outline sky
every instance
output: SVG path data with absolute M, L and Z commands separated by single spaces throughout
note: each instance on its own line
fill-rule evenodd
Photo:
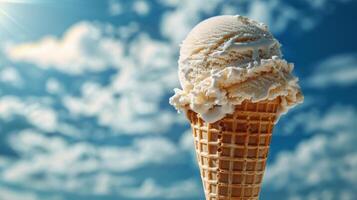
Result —
M 265 23 L 281 43 L 284 58 L 295 64 L 294 73 L 298 77 L 306 100 L 280 119 L 275 129 L 260 199 L 291 200 L 354 200 L 357 196 L 357 89 L 357 29 L 355 25 L 357 1 L 351 0 L 244 0 L 238 1 L 226 0 L 136 0 L 130 1 L 108 0 L 0 0 L 0 200 L 129 200 L 133 199 L 156 200 L 176 199 L 183 200 L 195 200 L 204 198 L 198 167 L 195 158 L 192 138 L 188 121 L 168 104 L 168 99 L 173 93 L 173 88 L 178 87 L 177 64 L 179 45 L 191 29 L 199 22 L 209 17 L 224 14 L 244 15 Z

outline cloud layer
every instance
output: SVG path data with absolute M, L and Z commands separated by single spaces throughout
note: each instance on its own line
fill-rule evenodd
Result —
M 165 187 L 157 184 L 150 178 L 144 181 L 140 187 L 134 186 L 139 180 L 123 175 L 118 175 L 121 173 L 131 171 L 147 165 L 156 165 L 164 166 L 172 163 L 179 162 L 180 154 L 183 153 L 175 144 L 168 140 L 159 137 L 151 138 L 153 137 L 134 140 L 133 143 L 125 147 L 113 146 L 100 146 L 87 142 L 81 142 L 71 143 L 61 137 L 49 135 L 29 129 L 11 135 L 9 142 L 17 154 L 21 155 L 22 159 L 14 162 L 10 161 L 2 164 L 7 167 L 0 171 L 2 182 L 43 191 L 53 191 L 76 192 L 83 195 L 94 194 L 110 195 L 117 194 L 134 198 L 143 198 L 147 195 L 152 198 L 166 195 L 170 198 L 180 198 L 186 196 L 196 196 L 199 188 L 196 181 L 190 180 L 184 181 L 174 186 Z
M 292 120 L 295 126 L 288 126 L 296 132 L 297 128 L 296 122 L 300 123 L 303 132 L 313 134 L 310 138 L 299 143 L 294 151 L 284 152 L 279 153 L 274 163 L 268 167 L 267 173 L 265 179 L 265 185 L 278 193 L 283 191 L 288 193 L 287 199 L 342 199 L 352 199 L 357 195 L 354 191 L 357 191 L 356 185 L 357 175 L 356 171 L 357 165 L 357 152 L 354 142 L 357 138 L 355 132 L 357 125 L 353 121 L 357 116 L 357 109 L 347 106 L 334 106 L 322 113 L 311 113 L 303 111 L 298 121 Z
M 321 88 L 326 88 L 332 85 L 336 85 L 341 87 L 346 86 L 353 85 L 357 83 L 357 54 L 343 54 L 341 55 L 336 55 L 329 58 L 317 64 L 314 70 L 313 74 L 310 79 L 307 80 L 307 84 L 309 87 L 318 89 Z
M 123 53 L 123 48 L 121 42 L 112 38 L 106 30 L 103 30 L 91 23 L 87 22 L 81 22 L 72 26 L 69 30 L 64 33 L 63 38 L 57 38 L 53 36 L 47 36 L 38 41 L 21 44 L 15 44 L 7 46 L 5 50 L 6 54 L 11 60 L 32 63 L 41 68 L 46 69 L 54 68 L 55 69 L 62 72 L 72 74 L 78 74 L 86 72 L 98 72 L 114 66 L 119 67 L 119 59 Z

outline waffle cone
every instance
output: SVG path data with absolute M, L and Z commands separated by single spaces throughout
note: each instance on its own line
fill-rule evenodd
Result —
M 187 116 L 191 123 L 192 131 L 194 138 L 197 159 L 204 188 L 206 200 L 258 200 L 262 181 L 267 159 L 274 123 L 277 117 L 277 109 L 280 102 L 279 98 L 274 100 L 264 101 L 253 103 L 245 100 L 241 105 L 236 106 L 234 113 L 214 123 L 207 123 L 200 118 L 198 114 L 192 111 L 187 111 Z

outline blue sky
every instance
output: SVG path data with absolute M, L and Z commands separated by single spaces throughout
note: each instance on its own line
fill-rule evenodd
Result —
M 275 129 L 261 199 L 318 200 L 351 200 L 357 197 L 357 134 L 357 43 L 355 38 L 357 30 L 355 25 L 357 2 L 352 0 L 285 1 L 281 0 L 222 1 L 172 0 L 143 1 L 93 0 L 0 0 L 0 200 L 73 200 L 88 199 L 92 200 L 133 199 L 182 199 L 186 200 L 203 199 L 200 178 L 193 151 L 190 129 L 185 117 L 179 114 L 167 103 L 174 87 L 178 87 L 177 68 L 179 44 L 188 32 L 200 21 L 211 16 L 223 14 L 238 14 L 247 16 L 266 23 L 283 46 L 284 57 L 295 64 L 294 74 L 299 77 L 306 101 L 282 117 Z

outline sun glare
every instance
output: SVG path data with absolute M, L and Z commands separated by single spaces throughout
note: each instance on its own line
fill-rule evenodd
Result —
M 25 31 L 24 26 L 17 20 L 13 10 L 16 7 L 12 7 L 16 4 L 29 4 L 34 3 L 34 0 L 0 0 L 0 30 L 3 34 L 4 33 L 14 34 L 14 30 L 19 29 L 17 30 Z
M 25 1 L 27 0 L 0 0 L 0 4 L 3 3 L 29 3 L 29 0 Z

